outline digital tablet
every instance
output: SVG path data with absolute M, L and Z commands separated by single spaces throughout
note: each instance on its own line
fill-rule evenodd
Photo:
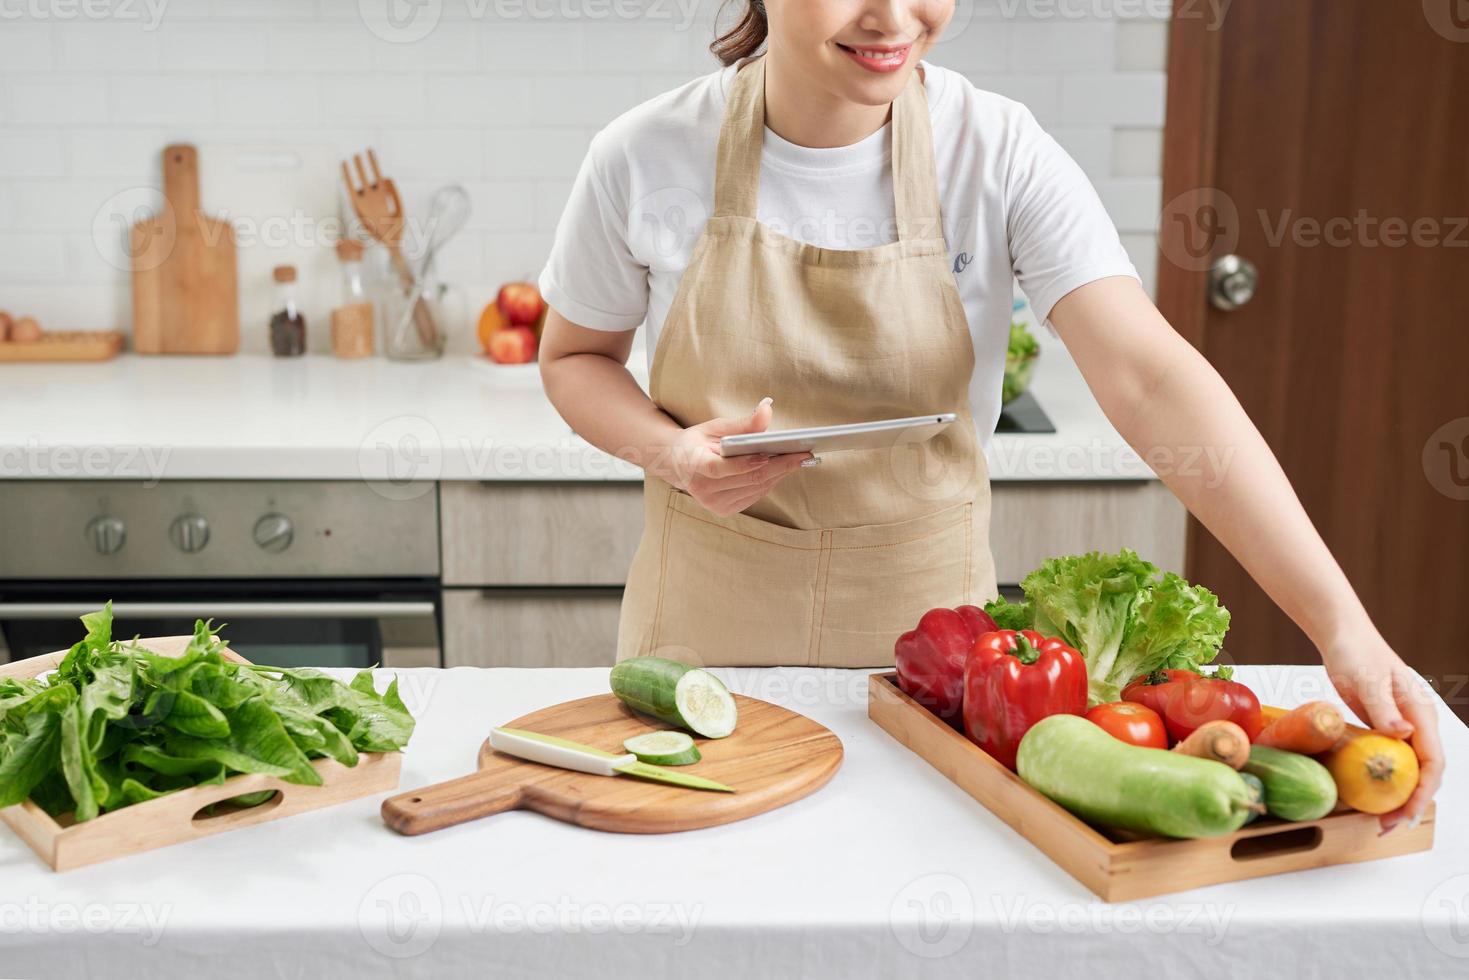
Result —
M 900 444 L 920 443 L 926 441 L 957 420 L 955 413 L 942 413 L 907 418 L 727 436 L 720 440 L 720 451 L 723 458 L 764 453 L 772 455 L 808 452 L 815 453 L 868 449 L 888 449 Z

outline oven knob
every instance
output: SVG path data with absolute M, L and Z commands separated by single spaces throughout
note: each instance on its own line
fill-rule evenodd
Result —
M 199 515 L 188 514 L 176 518 L 170 526 L 169 535 L 172 542 L 180 550 L 187 553 L 200 552 L 208 543 L 210 532 L 207 520 Z
M 86 534 L 98 553 L 104 555 L 114 554 L 121 550 L 126 541 L 126 528 L 123 521 L 114 517 L 100 516 L 95 518 L 87 525 Z
M 261 517 L 254 525 L 253 538 L 256 544 L 263 550 L 273 553 L 283 552 L 292 544 L 294 529 L 291 519 L 283 514 L 270 513 Z

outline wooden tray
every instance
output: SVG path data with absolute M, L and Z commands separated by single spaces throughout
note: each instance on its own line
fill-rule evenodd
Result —
M 114 358 L 123 348 L 124 336 L 120 330 L 106 331 L 55 331 L 44 334 L 42 339 L 34 341 L 0 341 L 0 363 L 15 362 L 105 361 Z
M 64 816 L 59 821 L 29 800 L 0 810 L 0 819 L 19 835 L 54 871 L 63 871 L 269 821 L 397 788 L 402 754 L 394 753 L 361 753 L 357 766 L 348 768 L 328 758 L 313 761 L 324 782 L 319 786 L 298 785 L 260 774 L 238 775 L 217 786 L 201 786 L 170 793 L 157 799 L 112 811 L 82 824 L 73 824 Z M 28 678 L 53 670 L 67 651 L 0 665 L 0 677 Z M 252 808 L 217 807 L 213 816 L 201 811 L 238 795 L 274 789 L 276 797 Z M 176 656 L 184 651 L 191 636 L 142 639 L 138 643 L 161 655 Z M 248 662 L 227 649 L 224 656 L 242 663 Z
M 724 739 L 698 739 L 702 761 L 677 770 L 722 782 L 737 790 L 732 794 L 679 788 L 625 776 L 599 776 L 563 770 L 498 753 L 485 742 L 478 756 L 478 773 L 395 796 L 383 802 L 384 823 L 401 834 L 421 834 L 511 809 L 527 808 L 582 827 L 621 833 L 666 833 L 708 827 L 743 819 L 792 803 L 825 785 L 841 765 L 844 750 L 835 733 L 799 714 L 761 700 L 735 694 L 739 715 L 736 731 Z M 634 713 L 610 693 L 555 705 L 508 722 L 506 726 L 568 738 L 608 751 L 622 752 L 623 738 L 669 727 Z
M 1435 810 L 1431 804 L 1417 828 L 1402 826 L 1386 837 L 1379 837 L 1378 817 L 1343 808 L 1317 821 L 1288 823 L 1266 817 L 1229 836 L 1189 840 L 1154 838 L 1132 839 L 1090 826 L 1032 788 L 958 732 L 900 690 L 895 673 L 869 675 L 869 717 L 1046 854 L 1105 901 L 1127 901 L 1214 884 L 1331 865 L 1359 862 L 1428 850 L 1433 844 Z

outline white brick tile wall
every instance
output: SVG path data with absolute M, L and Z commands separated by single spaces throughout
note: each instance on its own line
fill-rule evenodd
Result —
M 1112 172 L 1115 177 L 1144 177 L 1155 176 L 1160 173 L 1163 155 L 1162 130 L 1155 128 L 1119 128 L 1112 131 Z
M 56 131 L 29 131 L 0 129 L 0 177 L 33 176 L 53 176 L 63 171 L 61 133 Z
M 211 72 L 245 71 L 258 73 L 265 67 L 270 36 L 270 26 L 266 24 L 231 24 L 226 28 L 219 24 L 205 22 L 195 23 L 170 21 L 159 33 L 161 66 L 172 72 L 198 71 Z M 219 43 L 227 30 L 228 43 Z
M 56 326 L 126 326 L 130 313 L 128 280 L 115 242 L 94 242 L 92 227 L 104 204 L 128 189 L 158 186 L 161 149 L 167 143 L 290 142 L 330 147 L 338 155 L 372 145 L 401 187 L 410 216 L 425 213 L 432 191 L 449 179 L 466 184 L 475 209 L 467 228 L 443 253 L 443 273 L 459 282 L 470 321 L 502 281 L 536 274 L 591 136 L 618 112 L 717 67 L 707 50 L 718 0 L 620 0 L 618 5 L 576 0 L 443 0 L 439 20 L 411 20 L 406 26 L 365 22 L 359 0 L 168 0 L 160 24 L 148 24 L 143 3 L 135 20 L 34 20 L 27 16 L 0 21 L 0 289 L 6 308 L 25 310 Z M 1108 16 L 1109 0 L 1082 5 L 1036 0 L 959 0 L 954 24 L 929 60 L 964 73 L 979 86 L 1024 101 L 1093 179 L 1149 286 L 1154 278 L 1167 35 L 1158 0 L 1117 2 L 1118 16 Z M 414 18 L 432 15 L 435 4 L 402 5 Z M 464 350 L 473 343 L 468 327 L 454 344 Z
M 66 269 L 64 237 L 56 235 L 0 233 L 0 267 L 5 269 L 7 280 L 22 283 L 61 282 L 65 280 Z
M 1161 128 L 1164 121 L 1166 98 L 1166 76 L 1160 72 L 1131 73 L 1062 76 L 1062 95 L 1061 120 L 1068 124 L 1108 124 L 1116 126 L 1151 126 Z
M 103 123 L 107 118 L 107 86 L 99 75 L 37 75 L 16 76 L 7 80 L 7 108 L 6 119 L 9 123 L 24 125 L 73 125 Z
M 115 21 L 65 23 L 55 34 L 57 67 L 63 70 L 93 72 L 113 70 L 153 70 L 158 67 L 159 51 L 159 33 L 139 30 L 135 24 Z
M 110 121 L 115 124 L 160 125 L 167 124 L 186 128 L 214 123 L 216 111 L 216 80 L 210 76 L 190 77 L 167 73 L 145 75 L 120 74 L 109 78 L 107 87 L 110 99 Z
M 1115 68 L 1120 71 L 1165 71 L 1167 66 L 1168 40 L 1168 26 L 1167 22 L 1136 21 L 1117 24 Z
M 40 71 L 50 69 L 54 62 L 51 40 L 52 25 L 6 22 L 0 33 L 0 73 Z

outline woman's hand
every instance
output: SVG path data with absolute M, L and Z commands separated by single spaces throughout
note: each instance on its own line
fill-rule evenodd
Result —
M 1323 659 L 1328 675 L 1348 706 L 1374 730 L 1399 738 L 1409 738 L 1419 760 L 1420 776 L 1417 788 L 1404 806 L 1380 817 L 1383 834 L 1404 820 L 1415 825 L 1441 784 L 1444 766 L 1435 698 L 1426 685 L 1401 659 L 1376 632 L 1370 630 L 1324 648 Z
M 712 513 L 725 516 L 743 511 L 766 496 L 777 483 L 813 457 L 810 453 L 744 456 L 725 458 L 719 454 L 719 441 L 722 436 L 766 431 L 772 419 L 772 398 L 761 401 L 750 415 L 738 418 L 718 418 L 684 429 L 652 468 L 661 477 L 675 487 L 686 492 Z

